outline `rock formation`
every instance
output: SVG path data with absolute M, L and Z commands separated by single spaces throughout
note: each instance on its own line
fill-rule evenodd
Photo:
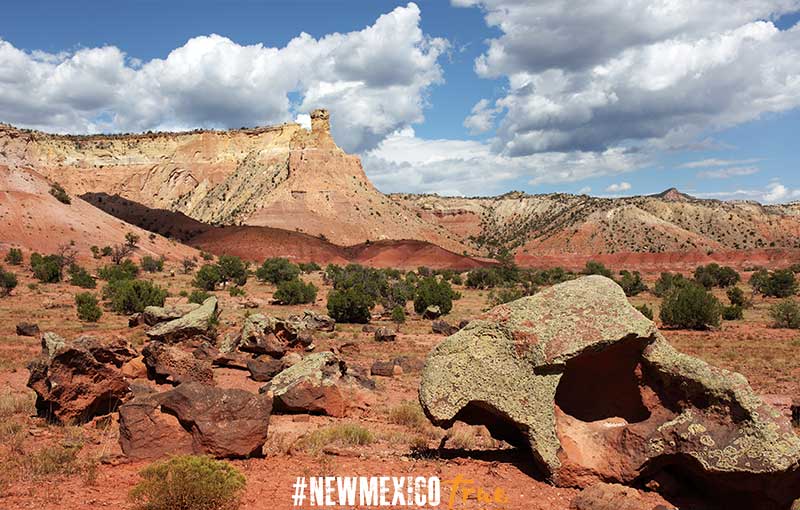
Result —
M 424 411 L 435 424 L 447 427 L 457 420 L 487 426 L 494 436 L 531 450 L 533 462 L 555 485 L 585 487 L 597 481 L 627 483 L 649 479 L 664 471 L 678 475 L 722 501 L 736 502 L 731 508 L 786 508 L 800 493 L 800 442 L 786 418 L 755 396 L 743 376 L 715 368 L 671 348 L 652 323 L 629 304 L 621 288 L 608 278 L 593 275 L 551 287 L 536 295 L 497 307 L 435 347 L 425 363 L 419 395 Z

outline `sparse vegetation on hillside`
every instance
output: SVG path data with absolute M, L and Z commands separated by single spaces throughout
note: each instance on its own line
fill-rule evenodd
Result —
M 786 299 L 771 306 L 769 314 L 773 321 L 773 326 L 779 328 L 800 329 L 800 304 L 793 299 Z
M 662 272 L 655 284 L 653 288 L 653 294 L 659 297 L 663 297 L 673 290 L 673 289 L 685 286 L 692 282 L 680 274 L 676 273 Z
M 164 267 L 164 258 L 162 257 L 157 259 L 148 255 L 143 256 L 140 262 L 141 268 L 145 271 L 152 273 L 163 271 Z
M 214 295 L 204 290 L 194 289 L 188 296 L 188 302 L 191 303 L 201 304 L 207 299 Z
M 130 314 L 142 312 L 146 306 L 163 306 L 167 295 L 167 291 L 158 285 L 146 280 L 128 279 L 110 281 L 103 291 L 104 298 L 109 300 L 111 309 L 116 312 L 122 314 Z
M 239 257 L 224 255 L 219 257 L 218 262 L 214 264 L 204 264 L 197 272 L 193 281 L 193 285 L 203 290 L 211 291 L 216 289 L 219 286 L 231 282 L 239 286 L 245 285 L 248 277 L 248 272 L 247 265 Z
M 21 249 L 17 248 L 10 248 L 4 259 L 7 264 L 12 265 L 21 265 L 23 261 L 23 255 Z
M 246 478 L 227 462 L 215 460 L 205 456 L 182 455 L 152 464 L 140 472 L 141 481 L 131 490 L 130 497 L 137 510 L 232 510 L 238 508 L 246 485 Z
M 49 192 L 54 197 L 60 202 L 67 205 L 71 204 L 71 199 L 63 187 L 59 183 L 55 182 L 51 184 Z
M 627 296 L 635 296 L 649 289 L 648 288 L 638 271 L 631 272 L 627 270 L 620 271 L 620 276 L 617 282 L 620 285 Z
M 422 278 L 418 284 L 414 296 L 414 310 L 418 313 L 422 313 L 430 306 L 437 306 L 443 315 L 449 314 L 452 309 L 452 300 L 460 298 L 460 294 L 454 291 L 449 283 L 443 280 L 440 280 L 433 276 Z
M 76 286 L 83 288 L 92 289 L 96 287 L 96 283 L 94 279 L 85 268 L 74 263 L 69 268 L 68 273 L 70 277 L 70 284 Z
M 613 274 L 611 270 L 606 267 L 601 263 L 596 261 L 588 261 L 585 266 L 582 274 L 589 275 L 599 275 L 604 276 L 608 278 L 613 278 Z
M 715 263 L 712 263 L 705 266 L 700 266 L 695 269 L 694 276 L 694 280 L 708 289 L 715 287 L 727 288 L 733 286 L 741 280 L 739 273 L 732 268 L 727 266 L 721 266 Z

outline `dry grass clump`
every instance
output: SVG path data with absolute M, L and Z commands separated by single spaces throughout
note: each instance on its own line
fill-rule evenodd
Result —
M 299 446 L 303 449 L 310 452 L 318 452 L 327 446 L 340 446 L 345 447 L 362 446 L 366 446 L 374 443 L 375 437 L 373 433 L 361 425 L 354 423 L 345 423 L 327 427 L 313 431 L 299 442 Z
M 428 422 L 420 406 L 417 402 L 409 401 L 404 401 L 389 410 L 389 422 L 398 425 L 404 426 L 411 429 L 418 430 L 422 429 Z

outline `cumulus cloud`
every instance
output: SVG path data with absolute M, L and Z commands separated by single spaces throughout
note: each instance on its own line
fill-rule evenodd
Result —
M 764 113 L 783 111 L 800 106 L 800 25 L 781 32 L 772 22 L 780 15 L 800 10 L 800 0 L 745 0 L 741 1 L 641 0 L 544 0 L 533 2 L 518 0 L 452 0 L 455 5 L 483 8 L 487 24 L 498 29 L 502 34 L 488 41 L 488 48 L 475 62 L 476 73 L 486 78 L 506 78 L 508 91 L 491 103 L 479 104 L 464 124 L 482 126 L 485 112 L 496 110 L 498 128 L 493 150 L 513 157 L 553 151 L 602 151 L 619 144 L 636 144 L 654 149 L 689 146 L 714 131 L 758 118 Z
M 514 158 L 492 152 L 490 145 L 481 141 L 444 139 L 428 140 L 417 137 L 412 129 L 408 128 L 391 134 L 373 150 L 363 155 L 363 164 L 369 176 L 383 192 L 407 192 L 438 193 L 444 195 L 487 196 L 505 192 L 521 181 L 532 186 L 579 181 L 590 177 L 622 174 L 643 166 L 648 162 L 644 155 L 614 148 L 601 152 L 552 152 Z
M 630 183 L 622 181 L 624 182 L 616 183 L 612 184 L 605 188 L 605 191 L 611 193 L 618 193 L 630 190 L 632 186 Z
M 703 179 L 725 179 L 733 177 L 753 175 L 760 171 L 759 167 L 751 166 L 746 167 L 733 167 L 714 170 L 708 170 L 697 173 L 697 177 Z
M 194 37 L 164 58 L 141 62 L 110 46 L 57 54 L 20 51 L 9 42 L 0 40 L 0 119 L 17 125 L 60 132 L 129 131 L 199 127 L 225 128 L 284 122 L 320 106 L 331 110 L 333 133 L 340 145 L 348 151 L 368 150 L 378 144 L 385 136 L 405 126 L 422 121 L 427 89 L 443 80 L 439 59 L 449 45 L 445 39 L 428 37 L 420 28 L 420 9 L 411 2 L 379 17 L 372 25 L 356 32 L 331 34 L 317 39 L 303 32 L 282 48 L 240 44 L 219 35 Z M 293 95 L 299 96 L 299 104 L 291 104 Z

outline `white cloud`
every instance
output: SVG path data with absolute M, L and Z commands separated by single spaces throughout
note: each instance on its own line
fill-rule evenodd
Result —
M 542 153 L 515 158 L 493 153 L 489 144 L 471 140 L 427 140 L 416 137 L 414 131 L 409 128 L 390 135 L 375 149 L 366 153 L 363 158 L 363 164 L 368 175 L 383 192 L 406 192 L 437 193 L 445 195 L 488 196 L 508 191 L 520 180 L 530 185 L 576 182 L 590 177 L 621 174 L 632 171 L 648 163 L 643 155 L 618 149 L 610 149 L 604 152 Z
M 618 193 L 630 190 L 632 186 L 630 183 L 622 181 L 624 182 L 616 183 L 612 184 L 605 188 L 605 191 L 611 193 Z
M 693 169 L 725 166 L 742 165 L 746 165 L 762 161 L 758 159 L 726 160 L 726 159 L 711 158 L 702 160 L 685 163 L 679 166 L 679 168 Z
M 741 189 L 733 191 L 702 193 L 696 193 L 695 196 L 702 198 L 713 198 L 727 200 L 735 199 L 746 200 L 752 200 L 764 203 L 782 203 L 800 199 L 800 189 L 791 189 L 780 183 L 775 181 L 768 184 L 765 189 Z
M 587 194 L 591 193 L 592 189 L 590 186 L 584 186 L 586 187 L 582 187 L 578 192 L 578 194 Z
M 142 62 L 129 58 L 116 47 L 91 48 L 69 53 L 24 52 L 0 39 L 0 119 L 17 125 L 60 132 L 129 131 L 199 127 L 237 127 L 290 121 L 295 114 L 323 106 L 331 110 L 333 133 L 340 145 L 350 152 L 371 149 L 390 132 L 423 120 L 426 90 L 443 80 L 438 60 L 449 44 L 443 39 L 427 37 L 420 28 L 420 9 L 413 2 L 383 15 L 363 30 L 343 34 L 335 33 L 316 39 L 304 32 L 279 49 L 258 44 L 245 46 L 218 35 L 195 37 L 163 58 Z M 291 104 L 290 94 L 298 94 L 300 104 Z
M 295 122 L 299 124 L 304 128 L 310 131 L 311 129 L 311 119 L 310 114 L 305 113 L 301 114 L 298 114 L 295 119 Z
M 454 5 L 482 7 L 488 24 L 502 33 L 489 41 L 487 50 L 475 62 L 476 73 L 486 78 L 507 78 L 508 91 L 493 103 L 479 104 L 478 113 L 500 109 L 494 150 L 512 156 L 552 151 L 601 151 L 617 145 L 633 143 L 657 148 L 684 147 L 703 139 L 708 133 L 758 118 L 765 113 L 783 111 L 800 106 L 800 25 L 782 32 L 771 22 L 782 14 L 800 10 L 800 0 L 705 0 L 700 2 L 689 0 L 543 0 L 534 2 L 519 0 L 453 0 Z M 480 124 L 481 117 L 473 113 L 466 122 Z
M 703 179 L 725 179 L 733 177 L 753 175 L 760 171 L 759 167 L 751 166 L 746 167 L 733 167 L 714 170 L 708 170 L 697 173 L 697 177 Z

